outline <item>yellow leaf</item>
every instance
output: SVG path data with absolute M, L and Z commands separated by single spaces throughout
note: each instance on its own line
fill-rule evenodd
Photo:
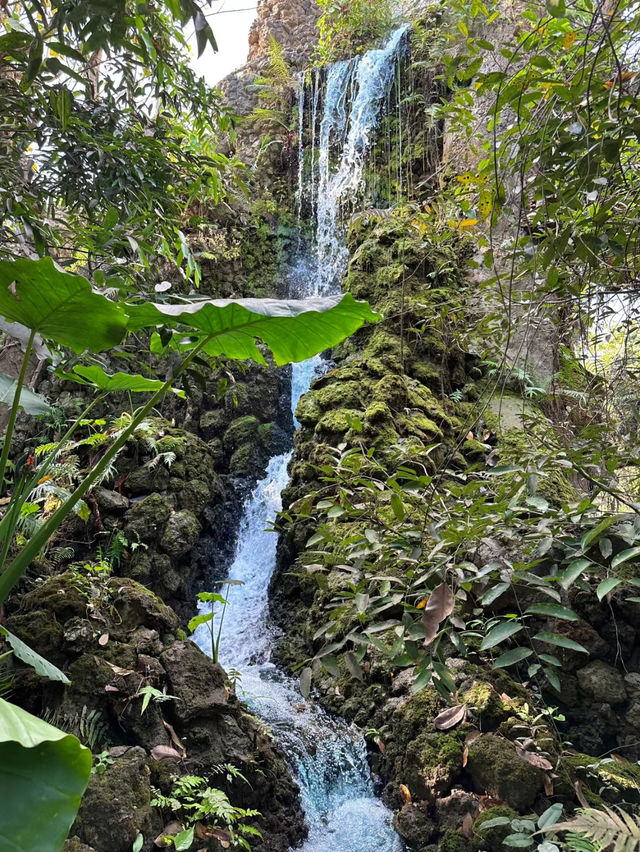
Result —
M 490 192 L 483 192 L 480 196 L 478 203 L 478 211 L 480 218 L 484 219 L 488 217 L 492 210 L 493 204 L 492 200 L 492 196 Z
M 470 172 L 466 172 L 456 177 L 457 181 L 464 185 L 468 185 L 472 183 L 476 182 L 476 176 Z
M 479 220 L 477 219 L 468 218 L 461 221 L 458 226 L 460 231 L 477 225 Z
M 429 598 L 423 598 L 417 605 L 417 609 L 424 609 L 427 603 L 428 599 Z
M 570 49 L 574 43 L 576 39 L 576 33 L 572 31 L 565 35 L 563 42 L 564 49 Z
M 59 508 L 62 504 L 62 501 L 54 495 L 52 494 L 47 497 L 44 506 L 44 510 L 46 513 L 53 512 Z

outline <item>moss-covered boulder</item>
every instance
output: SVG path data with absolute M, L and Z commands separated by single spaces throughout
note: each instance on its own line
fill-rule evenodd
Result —
M 128 511 L 125 516 L 125 524 L 124 531 L 129 541 L 147 543 L 157 543 L 163 535 L 165 526 L 173 510 L 173 503 L 169 498 L 157 493 L 152 493 L 135 503 Z
M 80 842 L 100 850 L 107 849 L 111 852 L 131 852 L 132 845 L 140 832 L 149 841 L 159 834 L 162 824 L 159 813 L 154 811 L 151 806 L 152 793 L 146 752 L 142 748 L 122 746 L 110 750 L 108 764 L 103 774 L 92 774 L 77 817 L 71 832 Z M 146 848 L 152 847 L 149 842 Z
M 505 852 L 503 842 L 506 836 L 513 833 L 508 821 L 485 828 L 483 826 L 493 820 L 498 819 L 511 821 L 518 816 L 517 812 L 505 805 L 498 805 L 482 811 L 475 820 L 473 824 L 473 838 L 475 849 L 486 850 L 490 852 Z
M 188 553 L 197 542 L 201 529 L 200 523 L 193 513 L 186 508 L 170 515 L 167 521 L 160 544 L 164 551 L 174 558 L 178 558 Z
M 462 770 L 463 766 L 464 734 L 433 731 L 420 734 L 408 744 L 404 757 L 400 764 L 400 770 L 396 780 L 405 782 L 413 795 L 420 799 L 432 801 L 449 790 Z
M 204 654 L 197 645 L 188 640 L 175 642 L 164 651 L 160 659 L 169 679 L 171 691 L 177 698 L 174 710 L 176 717 L 184 722 L 196 717 L 204 718 L 217 715 L 227 703 L 227 690 L 225 686 L 225 674 L 221 667 Z
M 523 812 L 532 807 L 543 785 L 544 777 L 542 771 L 518 756 L 513 743 L 493 734 L 486 734 L 479 737 L 468 746 L 468 760 L 466 769 L 477 792 L 491 795 L 500 799 L 518 811 Z

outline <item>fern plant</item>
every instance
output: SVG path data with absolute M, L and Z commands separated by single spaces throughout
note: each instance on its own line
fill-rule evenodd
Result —
M 571 820 L 551 826 L 542 830 L 555 832 L 563 830 L 571 832 L 572 842 L 572 848 L 581 851 L 585 848 L 579 838 L 584 838 L 598 849 L 607 849 L 611 848 L 611 852 L 637 852 L 640 848 L 640 818 L 633 816 L 618 808 L 614 809 L 603 805 L 602 809 L 586 808 L 578 811 L 577 816 Z

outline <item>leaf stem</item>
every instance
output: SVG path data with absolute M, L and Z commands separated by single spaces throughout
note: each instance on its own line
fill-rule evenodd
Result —
M 10 450 L 12 436 L 14 429 L 20 403 L 20 398 L 28 367 L 36 333 L 34 328 L 30 334 L 24 355 L 21 370 L 18 378 L 5 438 L 0 459 L 0 495 L 4 490 L 4 477 Z

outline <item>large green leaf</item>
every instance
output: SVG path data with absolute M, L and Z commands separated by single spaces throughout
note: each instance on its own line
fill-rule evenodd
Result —
M 0 849 L 12 852 L 59 852 L 77 813 L 82 795 L 87 785 L 91 769 L 91 753 L 74 737 L 59 730 L 4 700 L 0 699 L 0 829 Z
M 51 407 L 44 398 L 34 393 L 27 388 L 22 387 L 20 394 L 20 407 L 27 413 L 33 415 L 40 415 L 45 414 L 51 411 Z M 17 387 L 17 381 L 4 373 L 0 373 L 0 403 L 10 407 L 13 403 Z
M 160 390 L 164 386 L 164 381 L 151 379 L 138 374 L 131 374 L 120 372 L 113 374 L 108 374 L 98 365 L 83 366 L 79 364 L 73 368 L 73 373 L 57 371 L 57 375 L 64 379 L 93 387 L 101 391 L 109 393 L 122 391 L 137 392 L 152 392 Z M 173 392 L 184 399 L 184 391 L 174 388 Z
M 77 352 L 87 350 L 96 352 L 111 348 L 121 341 L 126 331 L 126 320 L 121 306 L 112 302 L 104 296 L 93 291 L 89 281 L 84 277 L 60 271 L 49 257 L 38 261 L 22 258 L 15 260 L 0 260 L 0 315 L 10 322 L 16 322 L 40 333 L 43 337 Z
M 278 365 L 305 360 L 320 352 L 337 344 L 367 322 L 376 322 L 380 317 L 372 311 L 367 303 L 356 301 L 350 294 L 300 300 L 248 299 L 232 300 L 200 300 L 188 303 L 172 304 L 149 303 L 124 306 L 129 318 L 128 326 L 131 331 L 166 326 L 200 332 L 200 336 L 213 336 L 206 347 L 207 353 L 237 359 L 251 359 L 264 364 L 264 358 L 257 345 L 260 340 L 270 349 Z
M 38 675 L 67 684 L 70 682 L 66 675 L 59 669 L 39 654 L 32 649 L 16 636 L 0 625 L 0 635 L 4 636 L 16 657 L 34 669 Z

